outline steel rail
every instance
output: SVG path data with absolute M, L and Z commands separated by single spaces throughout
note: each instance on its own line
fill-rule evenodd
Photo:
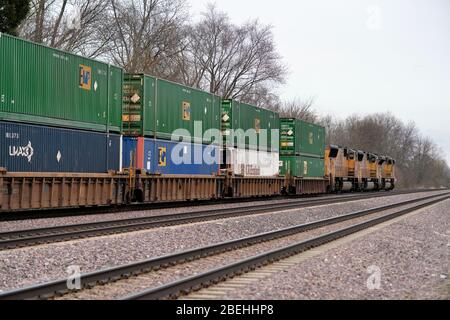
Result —
M 203 210 L 166 215 L 162 215 L 150 217 L 134 218 L 68 225 L 12 231 L 0 233 L 0 250 L 12 249 L 49 243 L 53 243 L 107 235 L 124 233 L 161 227 L 185 224 L 260 214 L 269 212 L 308 207 L 345 202 L 358 201 L 362 200 L 397 195 L 395 194 L 364 194 L 362 195 L 357 195 L 334 197 L 324 197 L 312 199 L 281 202 L 277 203 L 218 209 L 214 211 Z
M 344 228 L 329 233 L 261 254 L 245 259 L 229 265 L 211 270 L 201 274 L 189 277 L 161 286 L 123 297 L 121 300 L 155 300 L 167 298 L 170 299 L 177 298 L 182 295 L 225 281 L 230 278 L 252 271 L 260 267 L 289 257 L 355 233 L 398 217 L 441 202 L 450 199 L 450 196 L 438 199 L 410 208 L 405 209 Z
M 9 212 L 0 212 L 0 222 L 27 220 L 30 219 L 37 219 L 81 216 L 88 215 L 97 215 L 136 211 L 166 209 L 187 207 L 198 208 L 204 207 L 210 205 L 222 205 L 237 203 L 262 202 L 271 200 L 302 199 L 327 197 L 327 194 L 317 194 L 315 195 L 280 195 L 268 197 L 256 197 L 212 199 L 208 200 L 192 201 L 159 202 L 157 203 L 135 203 L 127 205 L 110 206 L 90 207 L 59 208 L 49 209 L 39 209 Z M 387 192 L 390 195 L 397 195 L 422 192 L 444 191 L 448 189 L 418 189 L 416 190 L 406 190 L 382 191 L 378 191 L 382 194 Z M 372 194 L 378 193 L 376 190 Z
M 439 198 L 431 202 L 437 202 L 450 198 L 450 194 L 441 194 L 388 205 L 355 212 L 344 215 L 287 228 L 230 241 L 190 250 L 126 265 L 85 274 L 81 275 L 81 281 L 83 288 L 89 288 L 96 285 L 111 282 L 132 276 L 171 266 L 237 249 L 259 243 L 275 239 L 337 223 L 361 217 L 414 203 L 431 199 Z M 67 279 L 63 279 L 55 281 L 36 285 L 25 288 L 14 290 L 0 294 L 0 300 L 21 299 L 35 299 L 46 298 L 72 292 L 67 287 Z M 430 201 L 420 206 L 425 206 L 432 205 Z

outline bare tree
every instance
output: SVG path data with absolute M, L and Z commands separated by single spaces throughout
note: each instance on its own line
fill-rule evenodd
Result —
M 278 111 L 281 117 L 293 118 L 302 120 L 314 123 L 318 121 L 318 116 L 316 112 L 313 108 L 315 98 L 312 97 L 305 100 L 298 98 L 293 99 L 285 102 Z
M 286 70 L 275 47 L 271 27 L 261 24 L 257 21 L 248 22 L 242 26 L 236 26 L 231 23 L 227 14 L 219 11 L 215 5 L 210 4 L 200 21 L 188 29 L 189 38 L 187 50 L 182 53 L 181 65 L 179 74 L 184 83 L 207 90 L 227 98 L 239 99 L 245 102 L 251 102 L 259 100 L 258 96 L 262 94 L 267 96 L 273 93 L 273 88 L 285 81 Z
M 260 84 L 255 86 L 252 90 L 243 97 L 242 98 L 244 102 L 277 112 L 281 109 L 282 103 L 280 98 L 270 85 Z
M 111 22 L 108 32 L 113 37 L 109 43 L 109 54 L 112 62 L 122 67 L 129 72 L 141 72 L 170 78 L 173 69 L 170 65 L 174 63 L 176 57 L 185 47 L 184 32 L 184 25 L 186 21 L 187 14 L 184 0 L 127 0 L 123 1 L 111 0 Z
M 22 37 L 57 48 L 67 51 L 84 55 L 92 58 L 99 57 L 107 51 L 106 43 L 112 39 L 103 37 L 107 20 L 107 14 L 109 5 L 107 0 L 32 0 L 30 14 L 20 28 L 20 33 Z
M 25 18 L 26 18 L 30 10 L 30 0 L 0 0 L 0 32 L 7 33 L 12 35 L 17 36 L 17 29 Z

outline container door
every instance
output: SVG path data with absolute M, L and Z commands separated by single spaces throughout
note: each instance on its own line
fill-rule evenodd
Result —
M 286 119 L 282 119 L 280 125 L 280 135 L 281 133 L 280 142 L 280 147 L 281 145 L 280 152 L 284 155 L 294 155 L 295 153 L 295 137 L 296 133 L 295 126 L 295 122 L 294 120 Z
M 123 107 L 122 116 L 123 134 L 130 136 L 144 136 L 144 118 L 145 96 L 144 77 L 139 75 L 126 75 L 125 77 L 123 89 Z

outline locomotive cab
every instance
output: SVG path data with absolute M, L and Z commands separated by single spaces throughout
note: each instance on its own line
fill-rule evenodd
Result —
M 386 158 L 385 162 L 382 168 L 382 188 L 387 191 L 393 190 L 395 187 L 395 179 L 394 172 L 395 160 L 391 158 L 387 157 Z
M 378 168 L 378 158 L 375 154 L 371 153 L 365 153 L 363 162 L 362 175 L 362 189 L 365 191 L 371 191 L 378 190 L 378 183 L 377 178 Z
M 330 180 L 330 191 L 342 192 L 358 190 L 358 153 L 354 150 L 346 147 L 334 146 L 328 146 L 326 150 L 326 173 Z

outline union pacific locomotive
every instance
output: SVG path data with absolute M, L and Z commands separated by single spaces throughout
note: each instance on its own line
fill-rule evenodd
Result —
M 354 150 L 346 147 L 328 146 L 325 153 L 325 171 L 330 180 L 329 191 L 352 191 L 356 192 L 363 191 L 374 191 L 383 190 L 390 191 L 395 188 L 395 176 L 394 174 L 395 160 L 389 157 L 376 155 L 377 154 L 369 153 L 359 150 Z

